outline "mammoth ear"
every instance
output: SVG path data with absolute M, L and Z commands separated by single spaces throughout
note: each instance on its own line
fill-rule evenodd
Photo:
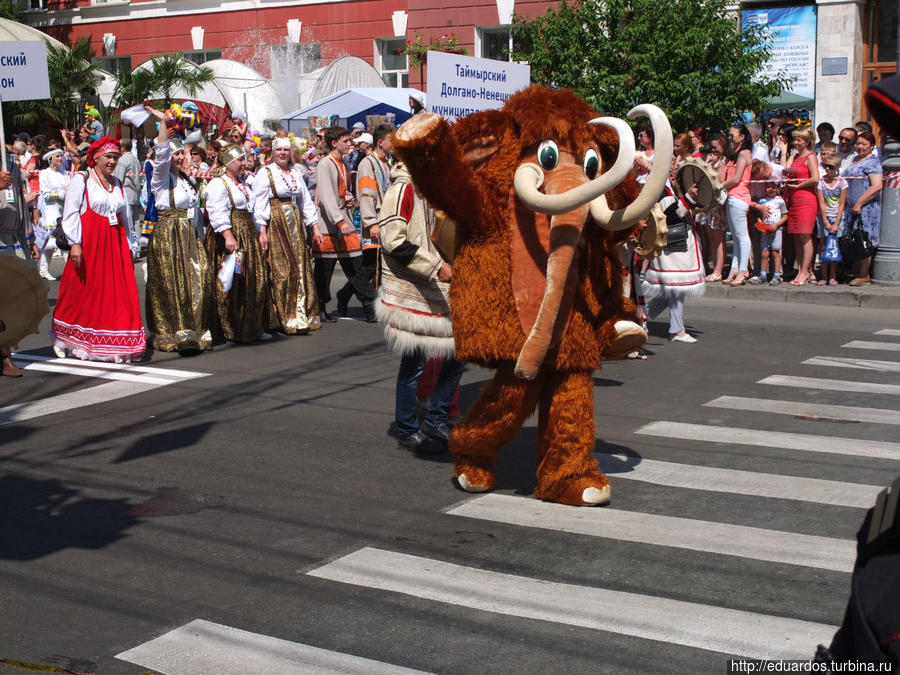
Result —
M 471 114 L 459 120 L 452 128 L 465 160 L 475 172 L 482 167 L 501 147 L 500 140 L 505 130 L 509 128 L 510 118 L 508 114 L 499 110 L 489 110 Z
M 476 172 L 500 147 L 499 141 L 492 135 L 475 139 L 465 144 L 462 149 L 464 159 Z

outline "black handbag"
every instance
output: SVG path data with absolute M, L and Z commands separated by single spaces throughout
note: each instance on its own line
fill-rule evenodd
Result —
M 666 243 L 665 248 L 676 251 L 683 251 L 687 250 L 686 245 L 690 226 L 684 221 L 668 224 L 668 229 L 666 237 Z
M 62 225 L 62 219 L 61 217 L 57 219 L 57 224 L 53 232 L 53 236 L 56 242 L 57 247 L 62 251 L 70 251 L 71 247 L 71 244 L 65 234 Z
M 854 261 L 869 257 L 874 254 L 874 248 L 867 234 L 863 229 L 860 215 L 855 214 L 852 219 L 849 227 L 839 241 L 842 256 L 845 261 Z

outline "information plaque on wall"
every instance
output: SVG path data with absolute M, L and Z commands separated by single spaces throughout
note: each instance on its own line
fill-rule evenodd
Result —
M 848 57 L 835 57 L 833 58 L 822 58 L 821 63 L 821 75 L 825 76 L 834 75 L 847 75 L 848 71 Z

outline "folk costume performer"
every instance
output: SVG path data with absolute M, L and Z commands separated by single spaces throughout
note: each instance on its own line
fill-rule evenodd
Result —
M 278 322 L 286 334 L 304 334 L 321 328 L 318 297 L 315 288 L 310 257 L 306 242 L 306 228 L 312 229 L 315 240 L 322 241 L 322 236 L 318 229 L 318 212 L 299 170 L 293 168 L 291 162 L 291 138 L 274 138 L 272 146 L 274 162 L 259 170 L 253 182 L 254 220 L 259 231 L 261 241 L 268 241 L 267 262 L 269 287 Z
M 64 202 L 62 227 L 71 247 L 61 280 L 51 328 L 51 339 L 55 353 L 61 358 L 69 354 L 83 360 L 126 362 L 139 358 L 146 349 L 145 331 L 142 323 L 133 261 L 139 249 L 131 223 L 131 212 L 121 183 L 113 174 L 120 152 L 120 145 L 115 138 L 105 136 L 94 142 L 87 150 L 88 171 L 76 173 L 71 179 Z
M 261 242 L 252 218 L 253 196 L 243 177 L 245 156 L 242 146 L 232 145 L 224 148 L 219 157 L 221 166 L 215 170 L 218 175 L 209 182 L 205 194 L 210 229 L 207 234 L 206 244 L 208 255 L 216 271 L 221 269 L 227 257 L 238 251 L 241 262 L 236 270 L 230 290 L 226 292 L 220 279 L 215 279 L 215 291 L 218 319 L 224 338 L 246 344 L 259 339 L 267 340 L 273 337 L 265 331 L 268 326 L 268 306 L 269 302 L 265 263 L 261 245 L 266 246 L 268 242 Z
M 214 305 L 213 272 L 198 234 L 199 215 L 197 186 L 182 172 L 185 156 L 183 145 L 179 137 L 169 138 L 164 112 L 147 107 L 148 112 L 160 119 L 150 186 L 158 213 L 158 220 L 150 236 L 147 252 L 146 316 L 149 332 L 155 348 L 163 351 L 196 352 L 211 348 Z

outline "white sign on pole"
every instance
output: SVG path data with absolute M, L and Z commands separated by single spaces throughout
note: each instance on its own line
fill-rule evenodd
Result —
M 27 100 L 50 99 L 50 92 L 47 65 L 47 55 L 46 42 L 42 40 L 23 42 L 0 42 L 0 100 L 5 102 Z
M 478 58 L 444 52 L 428 51 L 427 56 L 427 100 L 429 112 L 437 113 L 452 121 L 474 112 L 501 108 L 512 94 L 530 86 L 530 65 Z

